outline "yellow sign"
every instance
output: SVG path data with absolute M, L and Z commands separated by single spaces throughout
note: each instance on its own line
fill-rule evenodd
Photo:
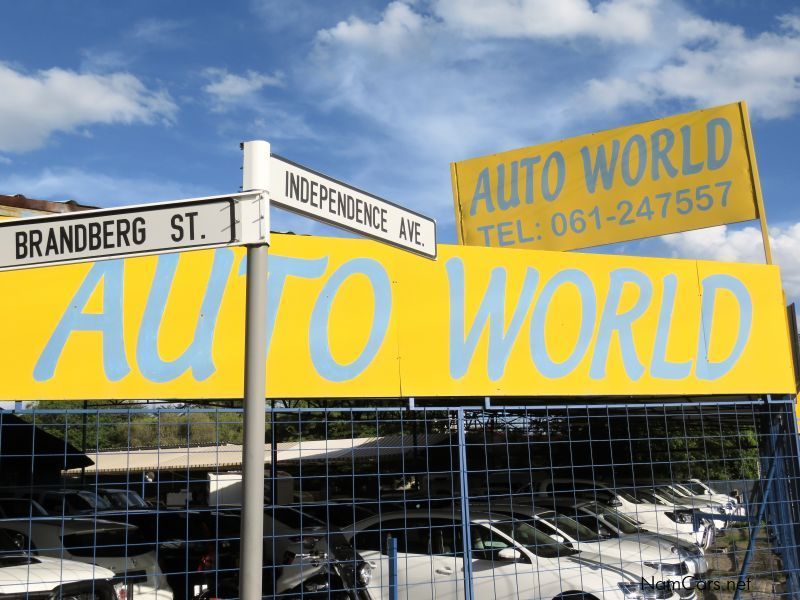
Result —
M 739 103 L 454 163 L 451 167 L 459 242 L 466 245 L 556 250 L 578 249 L 759 218 L 761 195 L 745 103 Z
M 772 266 L 443 246 L 435 263 L 369 241 L 274 235 L 270 258 L 267 392 L 270 397 L 539 396 L 791 393 L 795 385 L 778 267 Z M 245 274 L 245 253 L 238 248 L 0 273 L 3 343 L 0 347 L 0 398 L 4 400 L 146 398 L 234 398 L 242 396 Z

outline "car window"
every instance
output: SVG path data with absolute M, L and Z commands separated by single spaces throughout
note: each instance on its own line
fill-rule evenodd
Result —
M 598 505 L 593 509 L 611 526 L 626 534 L 630 534 L 639 533 L 641 530 L 640 526 L 634 521 L 625 515 L 616 511 L 607 508 L 600 505 Z
M 533 527 L 529 523 L 513 519 L 499 521 L 492 521 L 491 526 L 497 529 L 518 543 L 524 546 L 538 556 L 547 557 L 569 556 L 577 553 L 577 551 L 557 542 L 552 538 Z
M 385 555 L 388 551 L 388 537 L 397 539 L 397 553 L 428 555 L 454 555 L 462 552 L 463 545 L 460 524 L 454 521 L 446 519 L 408 518 L 410 519 L 392 519 L 377 523 L 356 534 L 353 539 L 353 546 L 356 551 L 379 551 Z
M 540 513 L 540 517 L 549 523 L 554 525 L 562 532 L 571 538 L 581 542 L 593 542 L 599 539 L 596 533 L 587 527 L 570 517 L 552 512 Z
M 0 502 L 0 508 L 2 508 L 3 515 L 7 518 L 27 518 L 31 516 L 38 517 L 47 516 L 47 513 L 40 504 L 34 501 L 25 499 L 5 499 Z

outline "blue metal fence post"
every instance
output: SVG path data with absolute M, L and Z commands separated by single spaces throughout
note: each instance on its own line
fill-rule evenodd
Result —
M 461 520 L 462 520 L 464 591 L 465 600 L 473 600 L 472 575 L 471 537 L 470 526 L 468 471 L 464 420 L 465 422 L 464 408 L 458 408 L 457 415 L 459 458 L 461 501 Z
M 389 563 L 388 567 L 389 573 L 389 580 L 388 584 L 389 588 L 389 600 L 398 600 L 398 580 L 397 575 L 398 563 L 397 538 L 389 537 L 388 540 L 388 559 Z

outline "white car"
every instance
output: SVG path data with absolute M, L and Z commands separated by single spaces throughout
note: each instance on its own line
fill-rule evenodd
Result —
M 578 551 L 559 544 L 526 523 L 475 511 L 470 516 L 471 560 L 473 595 L 476 599 L 507 600 L 546 600 L 590 597 L 606 600 L 678 599 L 677 594 L 667 586 L 654 585 L 629 572 L 580 557 Z M 412 600 L 456 600 L 464 597 L 463 526 L 457 510 L 436 509 L 384 513 L 364 519 L 343 532 L 355 549 L 374 569 L 368 589 L 374 598 L 387 599 L 389 594 L 388 538 L 397 538 L 397 584 L 400 598 Z
M 635 539 L 605 536 L 586 527 L 570 516 L 550 508 L 535 508 L 512 504 L 493 504 L 490 509 L 488 505 L 470 506 L 482 511 L 509 515 L 511 519 L 524 521 L 556 541 L 580 552 L 580 557 L 598 561 L 607 566 L 621 568 L 647 579 L 652 577 L 659 581 L 669 582 L 681 598 L 693 597 L 696 583 L 690 575 L 690 569 L 681 556 L 660 545 L 641 543 Z
M 656 534 L 642 529 L 640 524 L 614 509 L 592 501 L 580 500 L 576 502 L 553 499 L 553 505 L 556 510 L 567 514 L 588 528 L 604 536 L 633 541 L 638 544 L 656 546 L 663 555 L 669 553 L 677 556 L 689 566 L 689 573 L 697 579 L 705 579 L 709 568 L 704 551 L 696 544 L 671 536 Z
M 682 510 L 653 503 L 641 502 L 624 489 L 619 488 L 593 480 L 573 479 L 564 478 L 546 481 L 539 484 L 538 493 L 545 494 L 572 495 L 574 499 L 594 499 L 598 501 L 605 502 L 642 524 L 643 528 L 655 533 L 669 535 L 707 547 L 713 542 L 713 532 L 703 523 L 696 532 L 689 510 Z
M 653 487 L 638 486 L 629 488 L 625 490 L 639 502 L 657 504 L 667 507 L 672 511 L 678 511 L 684 515 L 691 515 L 695 512 L 705 513 L 705 515 L 719 515 L 718 519 L 704 516 L 702 520 L 714 525 L 715 531 L 724 529 L 727 525 L 727 520 L 723 518 L 726 513 L 724 507 L 708 500 L 686 497 L 679 495 L 669 487 L 664 485 Z
M 733 515 L 742 516 L 746 514 L 745 507 L 737 501 L 734 497 L 714 492 L 697 494 L 694 490 L 684 483 L 673 483 L 668 484 L 676 493 L 681 496 L 690 498 L 701 501 L 712 502 L 721 505 L 724 509 L 726 514 Z
M 26 536 L 30 546 L 29 551 L 38 555 L 98 565 L 112 571 L 117 579 L 123 581 L 126 587 L 130 587 L 136 600 L 172 600 L 173 593 L 162 573 L 151 545 L 142 543 L 137 527 L 98 519 L 48 517 L 44 518 L 0 520 L 1 527 L 18 532 Z
M 86 597 L 91 593 L 94 600 L 118 600 L 121 585 L 115 588 L 113 581 L 114 574 L 111 570 L 96 566 L 69 560 L 63 560 L 40 556 L 32 556 L 21 550 L 22 545 L 27 545 L 23 535 L 13 531 L 0 529 L 0 598 L 45 597 L 49 598 Z
M 681 486 L 696 496 L 708 497 L 712 500 L 722 503 L 726 505 L 729 503 L 734 507 L 736 514 L 745 514 L 742 506 L 737 499 L 730 495 L 717 492 L 707 484 L 698 479 L 694 478 L 680 482 Z M 742 510 L 736 510 L 738 508 Z

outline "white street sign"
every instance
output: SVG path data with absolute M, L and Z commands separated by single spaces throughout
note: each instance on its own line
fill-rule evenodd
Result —
M 88 211 L 0 222 L 0 270 L 6 270 L 152 254 L 226 246 L 242 243 L 242 228 L 238 226 L 238 202 L 246 198 L 253 199 L 255 194 L 250 193 Z
M 388 244 L 431 258 L 436 258 L 436 225 L 433 219 L 406 209 L 400 206 L 273 154 L 270 158 L 270 202 L 280 207 Z

